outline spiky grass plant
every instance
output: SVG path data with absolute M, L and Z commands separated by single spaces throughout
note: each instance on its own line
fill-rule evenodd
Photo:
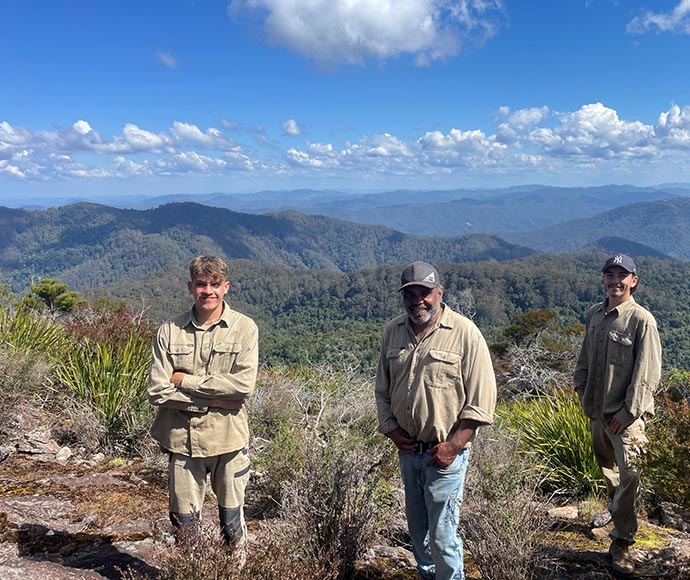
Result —
M 549 394 L 544 394 L 526 400 L 514 402 L 503 407 L 500 413 L 503 425 L 519 438 L 521 451 L 533 455 L 538 463 L 543 467 L 546 477 L 545 482 L 546 489 L 551 492 L 577 496 L 600 495 L 605 491 L 604 482 L 593 452 L 588 418 L 584 415 L 575 392 L 571 389 L 557 389 Z
M 58 376 L 61 382 L 71 390 L 77 399 L 84 402 L 93 410 L 105 429 L 105 437 L 104 446 L 119 449 L 135 449 L 151 419 L 151 411 L 147 401 L 147 380 L 151 354 L 149 343 L 136 335 L 132 335 L 126 340 L 116 344 L 87 341 L 75 346 L 66 356 L 58 368 Z
M 70 349 L 70 342 L 61 327 L 48 318 L 26 309 L 9 307 L 0 309 L 0 343 L 16 351 L 21 351 L 33 353 L 46 353 L 55 358 L 59 358 Z

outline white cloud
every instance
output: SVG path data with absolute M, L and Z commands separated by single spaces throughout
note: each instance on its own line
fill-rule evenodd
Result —
M 598 103 L 582 106 L 578 111 L 571 113 L 560 113 L 556 115 L 560 121 L 560 125 L 552 129 L 541 128 L 531 133 L 528 139 L 548 153 L 558 156 L 582 156 L 593 159 L 601 159 L 612 158 L 618 155 L 628 156 L 647 155 L 654 140 L 654 128 L 637 121 L 625 121 L 620 119 L 616 111 Z
M 329 143 L 328 144 L 322 143 L 310 143 L 308 148 L 316 154 L 327 155 L 331 155 L 334 150 L 333 145 Z
M 195 125 L 187 123 L 175 121 L 171 130 L 176 145 L 184 147 L 190 145 L 202 147 L 210 150 L 214 149 L 224 151 L 236 150 L 238 146 L 234 140 L 227 138 L 217 129 L 212 127 L 203 132 Z
M 296 120 L 290 119 L 283 124 L 283 133 L 288 136 L 297 136 L 301 135 L 303 131 L 301 127 Z
M 661 114 L 654 128 L 656 135 L 661 143 L 669 147 L 680 149 L 690 149 L 690 107 L 680 107 L 674 104 L 670 110 Z
M 176 69 L 179 65 L 178 60 L 171 54 L 167 52 L 158 50 L 156 53 L 157 59 L 167 67 L 172 69 Z
M 319 169 L 328 166 L 336 167 L 338 163 L 334 160 L 325 159 L 310 155 L 310 154 L 290 147 L 286 152 L 286 155 L 288 162 L 294 165 Z
M 412 55 L 419 64 L 427 64 L 431 61 L 457 55 L 465 42 L 481 43 L 496 33 L 503 10 L 503 0 L 364 0 L 230 0 L 228 11 L 232 18 L 237 19 L 245 15 L 260 14 L 269 42 L 281 45 L 307 58 L 326 65 L 346 63 L 361 64 L 371 58 L 384 60 L 406 54 Z
M 635 18 L 628 23 L 627 27 L 627 31 L 634 34 L 642 34 L 648 31 L 655 29 L 661 32 L 669 32 L 686 34 L 690 34 L 690 0 L 681 0 L 671 12 L 653 12 L 647 11 L 642 15 Z
M 23 179 L 27 176 L 15 165 L 10 165 L 7 160 L 0 160 L 0 174 L 4 173 L 18 178 Z
M 166 137 L 154 133 L 140 128 L 137 125 L 128 123 L 124 126 L 122 136 L 124 141 L 130 148 L 132 152 L 154 151 L 160 151 L 166 145 L 167 141 Z
M 92 128 L 88 122 L 81 120 L 74 123 L 72 127 L 76 132 L 80 134 L 85 135 L 92 132 Z
M 601 103 L 590 103 L 572 111 L 555 111 L 543 106 L 512 110 L 505 105 L 496 110 L 494 131 L 469 127 L 427 131 L 406 139 L 389 132 L 361 136 L 351 140 L 315 141 L 282 149 L 277 135 L 260 134 L 233 123 L 236 139 L 215 127 L 204 128 L 189 122 L 176 121 L 166 130 L 152 130 L 129 122 L 115 135 L 102 135 L 83 118 L 69 126 L 49 131 L 16 127 L 5 121 L 0 122 L 0 182 L 11 179 L 32 182 L 70 180 L 188 176 L 229 178 L 241 174 L 246 177 L 331 178 L 360 181 L 363 187 L 373 176 L 392 187 L 397 177 L 409 179 L 469 176 L 526 175 L 533 181 L 544 175 L 601 175 L 603 180 L 615 175 L 645 174 L 658 176 L 658 181 L 672 181 L 666 175 L 687 173 L 690 166 L 690 107 L 674 104 L 659 114 L 654 124 L 622 118 L 616 110 Z
M 157 166 L 161 174 L 166 175 L 178 173 L 214 174 L 222 170 L 226 165 L 226 161 L 218 158 L 202 155 L 194 151 L 187 152 L 177 152 L 172 155 L 164 157 L 157 162 Z

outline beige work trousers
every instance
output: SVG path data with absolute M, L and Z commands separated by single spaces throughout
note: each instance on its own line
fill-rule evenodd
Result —
M 249 479 L 250 465 L 247 448 L 233 452 L 211 457 L 190 457 L 179 454 L 170 454 L 168 473 L 169 493 L 169 512 L 188 515 L 201 513 L 206 491 L 206 481 L 209 474 L 212 489 L 216 496 L 220 508 L 242 508 L 244 504 L 245 490 Z
M 640 471 L 636 463 L 648 442 L 645 432 L 645 421 L 640 418 L 627 427 L 621 434 L 613 435 L 607 430 L 607 424 L 601 419 L 592 419 L 590 423 L 594 453 L 605 478 L 608 494 L 610 510 L 614 527 L 609 535 L 613 539 L 623 540 L 630 544 L 634 543 L 638 527 L 637 516 L 640 506 Z

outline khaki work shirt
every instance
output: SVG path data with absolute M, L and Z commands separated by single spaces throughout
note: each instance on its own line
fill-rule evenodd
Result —
M 258 330 L 255 323 L 248 317 L 232 310 L 225 303 L 221 317 L 206 330 L 196 321 L 191 310 L 160 326 L 153 344 L 153 357 L 150 370 L 148 393 L 149 402 L 158 409 L 151 430 L 152 437 L 167 451 L 193 457 L 211 457 L 241 449 L 248 444 L 249 432 L 245 405 L 239 411 L 207 407 L 208 399 L 246 400 L 254 391 L 258 365 Z M 187 373 L 178 389 L 169 379 L 176 370 Z
M 443 311 L 435 326 L 418 343 L 407 314 L 402 315 L 390 322 L 385 329 L 382 336 L 375 390 L 380 432 L 387 434 L 400 427 L 412 437 L 423 442 L 444 442 L 461 419 L 475 420 L 483 424 L 492 424 L 496 398 L 496 381 L 488 348 L 482 335 L 474 323 L 443 304 Z
M 590 418 L 602 418 L 609 421 L 614 415 L 618 417 L 623 425 L 627 426 L 645 414 L 654 414 L 653 395 L 659 382 L 661 373 L 661 346 L 655 318 L 632 297 L 606 314 L 607 300 L 590 308 L 586 318 L 586 331 L 574 376 L 574 385 L 586 415 Z

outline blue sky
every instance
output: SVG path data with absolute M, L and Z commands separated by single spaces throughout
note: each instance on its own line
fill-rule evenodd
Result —
M 3 0 L 0 7 L 0 204 L 33 197 L 89 197 L 284 190 L 306 187 L 347 191 L 489 187 L 540 183 L 552 185 L 651 184 L 690 181 L 690 0 L 159 0 L 106 2 L 79 0 Z

